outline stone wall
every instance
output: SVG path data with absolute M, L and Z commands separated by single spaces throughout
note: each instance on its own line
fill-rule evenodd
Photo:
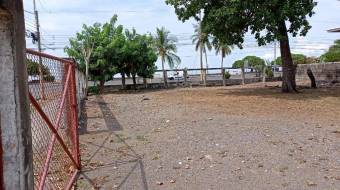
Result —
M 297 82 L 309 81 L 309 78 L 307 74 L 307 70 L 309 67 L 312 71 L 316 79 L 317 83 L 340 83 L 340 62 L 335 62 L 337 63 L 322 63 L 314 64 L 298 65 L 296 72 L 296 78 Z

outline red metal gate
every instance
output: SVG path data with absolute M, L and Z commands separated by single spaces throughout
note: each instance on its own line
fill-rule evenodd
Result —
M 74 182 L 77 174 L 81 167 L 79 148 L 79 142 L 77 130 L 78 124 L 76 87 L 75 74 L 75 65 L 73 62 L 55 57 L 47 54 L 36 52 L 28 49 L 26 55 L 27 59 L 29 96 L 30 101 L 32 134 L 33 154 L 34 180 L 35 188 L 40 190 L 47 189 L 70 189 Z

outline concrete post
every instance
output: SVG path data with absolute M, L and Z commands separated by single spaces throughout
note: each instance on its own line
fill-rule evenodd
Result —
M 0 189 L 11 190 L 33 190 L 32 139 L 30 124 L 30 115 L 28 99 L 27 71 L 25 61 L 25 31 L 23 5 L 22 0 L 0 0 L 0 85 L 0 115 L 1 137 L 3 153 L 0 157 L 3 164 L 3 183 Z
M 188 71 L 189 70 L 185 69 L 183 71 L 184 82 L 184 86 L 187 87 L 188 85 L 187 81 L 188 83 Z
M 226 86 L 226 82 L 225 73 L 225 68 L 222 68 L 221 70 L 222 78 L 223 84 L 222 82 L 223 86 Z

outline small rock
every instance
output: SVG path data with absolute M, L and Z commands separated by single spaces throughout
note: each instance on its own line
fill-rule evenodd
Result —
M 117 189 L 119 187 L 116 183 L 114 186 L 113 184 L 113 189 Z
M 150 98 L 143 98 L 142 101 L 146 101 L 150 100 Z
M 213 120 L 213 118 L 208 118 L 208 120 Z
M 307 185 L 310 186 L 317 186 L 317 184 L 316 183 L 311 181 L 307 181 Z
M 166 120 L 166 123 L 169 123 L 170 121 L 171 120 Z
M 168 182 L 172 183 L 175 183 L 175 180 L 173 179 Z
M 211 155 L 205 155 L 204 158 L 208 159 L 210 161 L 214 160 L 213 159 Z
M 165 183 L 158 181 L 157 180 L 156 184 L 161 186 L 162 185 Z
M 190 167 L 187 163 L 187 165 L 185 165 L 185 169 L 190 169 Z
M 259 164 L 258 166 L 259 168 L 263 168 L 265 166 L 263 164 Z

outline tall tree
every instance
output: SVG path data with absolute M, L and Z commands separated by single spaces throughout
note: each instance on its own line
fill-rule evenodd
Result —
M 209 50 L 209 52 L 212 48 L 212 45 L 210 41 L 210 36 L 205 32 L 203 30 L 201 21 L 199 21 L 199 24 L 195 25 L 194 26 L 194 34 L 192 37 L 192 43 L 195 44 L 196 51 L 199 51 L 200 53 L 200 58 L 201 76 L 201 81 L 203 81 L 204 74 L 203 71 L 203 54 L 205 54 L 206 64 L 207 69 L 208 67 L 207 50 Z
M 166 88 L 168 86 L 167 82 L 165 66 L 165 62 L 167 62 L 169 66 L 172 70 L 175 64 L 179 64 L 181 61 L 180 57 L 176 55 L 177 51 L 177 49 L 176 45 L 177 39 L 174 37 L 170 37 L 170 32 L 163 27 L 161 28 L 157 28 L 156 34 L 154 37 L 154 48 L 155 48 L 157 52 L 157 56 L 161 58 L 163 74 L 164 84 Z
M 227 55 L 231 54 L 231 52 L 233 48 L 233 46 L 231 46 L 226 43 L 221 42 L 221 41 L 216 38 L 214 38 L 213 42 L 212 42 L 216 51 L 216 55 L 220 54 L 221 56 L 221 68 L 225 67 L 224 66 L 224 59 Z
M 70 38 L 69 40 L 70 46 L 65 48 L 65 51 L 68 55 L 76 60 L 82 70 L 85 70 L 85 94 L 87 97 L 88 88 L 89 70 L 89 66 L 91 58 L 93 55 L 93 51 L 98 42 L 97 38 L 98 38 L 100 30 L 100 26 L 101 27 L 99 23 L 96 23 L 92 26 L 88 26 L 84 24 L 82 30 L 82 31 L 77 33 L 75 38 Z
M 204 13 L 203 21 L 203 25 L 206 31 L 219 39 L 235 44 L 241 47 L 246 33 L 250 31 L 254 35 L 260 46 L 278 40 L 280 45 L 283 67 L 282 86 L 282 92 L 296 92 L 295 71 L 295 67 L 292 60 L 289 41 L 289 33 L 294 37 L 298 35 L 305 36 L 311 27 L 307 19 L 308 15 L 310 18 L 314 13 L 313 9 L 318 4 L 313 0 L 226 0 L 206 1 L 202 0 L 166 0 L 166 3 L 174 6 L 177 16 L 183 21 L 187 20 L 193 17 L 198 20 L 202 9 Z

